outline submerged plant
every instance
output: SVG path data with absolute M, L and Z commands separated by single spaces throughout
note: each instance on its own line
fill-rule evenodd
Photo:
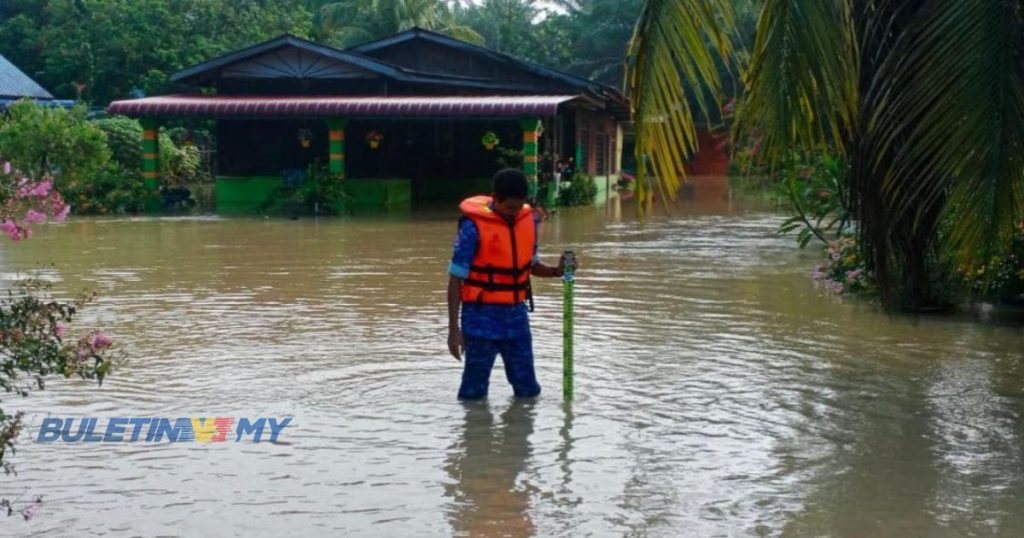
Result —
M 113 365 L 113 341 L 102 331 L 85 331 L 76 338 L 69 337 L 68 328 L 81 308 L 93 298 L 87 295 L 74 301 L 61 301 L 51 297 L 49 284 L 37 279 L 27 279 L 10 289 L 0 301 L 0 387 L 6 393 L 27 396 L 33 387 L 43 390 L 45 381 L 50 376 L 77 377 L 102 381 Z M 68 206 L 54 189 L 50 179 L 33 180 L 13 170 L 9 163 L 5 163 L 0 174 L 0 228 L 13 242 L 31 237 L 30 226 L 52 219 L 59 222 L 68 215 Z M 13 452 L 15 441 L 22 427 L 22 413 L 10 414 L 0 407 L 0 464 L 8 474 L 14 470 L 5 457 L 8 450 Z

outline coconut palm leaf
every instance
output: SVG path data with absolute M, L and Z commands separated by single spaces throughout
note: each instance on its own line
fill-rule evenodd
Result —
M 1020 0 L 973 2 L 938 0 L 919 12 L 913 34 L 907 36 L 903 54 L 889 58 L 881 67 L 879 79 L 889 82 L 880 91 L 893 96 L 882 101 L 871 122 L 877 133 L 876 162 L 889 164 L 881 172 L 883 190 L 899 217 L 908 213 L 916 227 L 935 228 L 941 223 L 948 223 L 945 246 L 959 265 L 978 265 L 1012 240 L 1015 224 L 1024 218 L 1024 26 L 1024 13 Z M 929 219 L 928 207 L 942 204 L 946 216 L 937 223 Z
M 479 45 L 484 39 L 472 29 L 457 23 L 450 5 L 443 0 L 344 0 L 322 4 L 317 13 L 316 20 L 320 27 L 318 32 L 332 42 L 348 45 L 388 36 L 414 27 L 418 27 L 443 33 Z
M 693 97 L 697 111 L 706 117 L 710 106 L 717 101 L 721 86 L 716 62 L 730 55 L 731 44 L 726 31 L 732 24 L 732 4 L 727 0 L 646 0 L 630 44 L 625 85 L 631 100 L 636 128 L 637 182 L 638 196 L 642 200 L 648 196 L 647 176 L 652 172 L 664 200 L 674 198 L 685 172 L 686 158 L 697 151 L 695 111 L 687 96 L 687 88 Z M 643 212 L 643 204 L 638 204 L 639 210 Z
M 835 148 L 842 152 L 846 133 L 853 131 L 858 103 L 857 83 L 858 65 L 857 42 L 849 5 L 844 1 L 822 0 L 766 0 L 759 21 L 750 69 L 746 78 L 747 94 L 737 112 L 736 132 L 744 133 L 756 130 L 762 138 L 762 149 L 767 160 L 776 166 L 796 150 L 815 152 Z

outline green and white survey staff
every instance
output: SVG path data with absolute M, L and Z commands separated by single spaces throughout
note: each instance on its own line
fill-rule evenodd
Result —
M 573 311 L 574 275 L 576 264 L 574 253 L 567 250 L 564 254 L 563 290 L 563 394 L 565 401 L 573 398 L 574 387 L 573 340 Z

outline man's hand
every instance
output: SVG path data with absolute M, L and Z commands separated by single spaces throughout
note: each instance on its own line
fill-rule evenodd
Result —
M 459 310 L 461 302 L 460 294 L 463 280 L 453 275 L 449 278 L 448 294 L 449 331 L 448 346 L 450 353 L 457 361 L 461 361 L 462 352 L 465 350 L 465 340 L 461 332 L 459 322 Z
M 462 355 L 466 348 L 465 341 L 460 329 L 456 328 L 452 328 L 449 332 L 448 341 L 448 346 L 450 353 L 456 360 L 461 362 L 462 358 Z
M 565 271 L 565 267 L 566 257 L 564 253 L 560 257 L 557 268 L 558 276 L 563 276 Z M 580 266 L 579 259 L 578 255 L 575 259 L 574 272 L 578 272 Z
M 565 257 L 564 254 L 560 258 L 557 266 L 551 266 L 540 262 L 534 265 L 531 272 L 532 276 L 543 278 L 560 278 L 564 276 L 565 264 Z M 574 269 L 577 272 L 579 268 L 579 259 L 576 257 L 576 265 Z

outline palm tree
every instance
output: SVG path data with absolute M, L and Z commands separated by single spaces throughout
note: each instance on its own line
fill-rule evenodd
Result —
M 478 2 L 467 2 L 467 6 L 457 9 L 457 18 L 464 22 L 465 26 L 473 28 L 481 35 L 487 47 L 503 53 L 519 57 L 527 57 L 536 46 L 534 33 L 537 29 L 532 25 L 542 12 L 538 0 L 483 0 Z
M 336 45 L 347 46 L 388 36 L 415 27 L 440 32 L 455 38 L 479 44 L 484 39 L 470 28 L 457 24 L 450 5 L 444 0 L 349 0 L 335 1 L 311 0 L 308 5 L 315 13 L 316 38 Z
M 573 36 L 572 47 L 574 59 L 569 68 L 574 72 L 591 79 L 617 85 L 621 83 L 623 75 L 623 57 L 633 30 L 633 24 L 644 0 L 556 0 L 552 3 L 568 13 Z
M 737 113 L 737 132 L 758 128 L 766 157 L 777 166 L 795 152 L 837 152 L 847 163 L 858 241 L 879 281 L 885 305 L 920 310 L 936 303 L 935 274 L 949 273 L 951 266 L 977 264 L 1010 242 L 1016 224 L 1024 215 L 1024 0 L 765 0 L 745 77 L 746 94 Z M 710 68 L 716 57 L 735 57 L 727 36 L 732 29 L 733 6 L 731 0 L 647 0 L 630 50 L 628 84 L 638 120 L 638 155 L 648 155 L 664 193 L 675 192 L 683 158 L 694 149 L 693 114 L 680 89 L 683 85 L 701 88 L 693 109 L 708 110 L 721 83 Z

